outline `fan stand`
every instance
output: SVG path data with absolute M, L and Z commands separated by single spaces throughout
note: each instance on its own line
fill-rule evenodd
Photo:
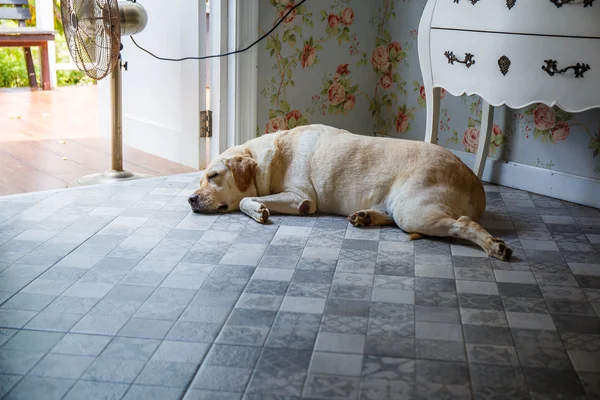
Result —
M 111 85 L 111 113 L 112 121 L 111 136 L 112 158 L 112 168 L 102 173 L 97 173 L 84 176 L 70 184 L 66 187 L 73 187 L 100 184 L 106 184 L 132 180 L 149 177 L 150 175 L 141 174 L 128 171 L 123 169 L 122 109 L 122 69 L 127 70 L 127 62 L 123 62 L 119 54 L 119 59 L 112 71 L 110 75 Z

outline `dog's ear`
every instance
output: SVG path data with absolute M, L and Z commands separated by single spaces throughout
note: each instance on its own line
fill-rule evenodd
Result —
M 236 156 L 230 159 L 225 162 L 226 166 L 231 170 L 236 185 L 241 192 L 246 192 L 252 183 L 256 172 L 257 162 L 252 157 L 244 155 L 245 156 Z

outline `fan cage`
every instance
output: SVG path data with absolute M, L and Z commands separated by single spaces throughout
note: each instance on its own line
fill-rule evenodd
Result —
M 92 79 L 99 80 L 107 76 L 118 63 L 120 48 L 120 14 L 117 0 L 61 0 L 61 15 L 67 44 L 71 55 L 77 67 Z

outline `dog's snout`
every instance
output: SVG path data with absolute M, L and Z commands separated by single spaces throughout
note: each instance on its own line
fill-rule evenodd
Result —
M 198 199 L 198 195 L 196 193 L 192 194 L 188 199 L 188 201 L 192 206 Z

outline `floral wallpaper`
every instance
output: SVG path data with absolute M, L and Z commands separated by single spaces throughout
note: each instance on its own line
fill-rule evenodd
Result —
M 425 127 L 425 96 L 417 53 L 417 30 L 425 0 L 419 0 L 309 0 L 295 10 L 263 45 L 259 58 L 258 135 L 310 123 L 321 123 L 347 129 L 358 134 L 423 140 Z M 513 110 L 504 107 L 496 108 L 489 156 L 600 180 L 600 110 L 574 114 L 536 104 L 525 109 Z M 449 148 L 472 153 L 476 152 L 481 122 L 481 99 L 476 96 L 453 97 L 442 92 L 439 144 Z M 271 26 L 295 4 L 295 0 L 261 0 L 260 27 L 264 30 Z
M 263 121 L 257 129 L 257 134 L 263 134 L 304 124 L 317 122 L 339 126 L 363 134 L 371 134 L 371 119 L 367 114 L 369 105 L 363 100 L 365 88 L 376 87 L 375 75 L 367 73 L 365 68 L 367 53 L 361 50 L 376 39 L 369 22 L 370 15 L 375 15 L 369 2 L 345 0 L 329 1 L 308 1 L 293 11 L 279 28 L 268 37 L 259 58 L 259 121 Z M 261 0 L 260 25 L 264 29 L 274 24 L 295 5 L 295 0 Z

